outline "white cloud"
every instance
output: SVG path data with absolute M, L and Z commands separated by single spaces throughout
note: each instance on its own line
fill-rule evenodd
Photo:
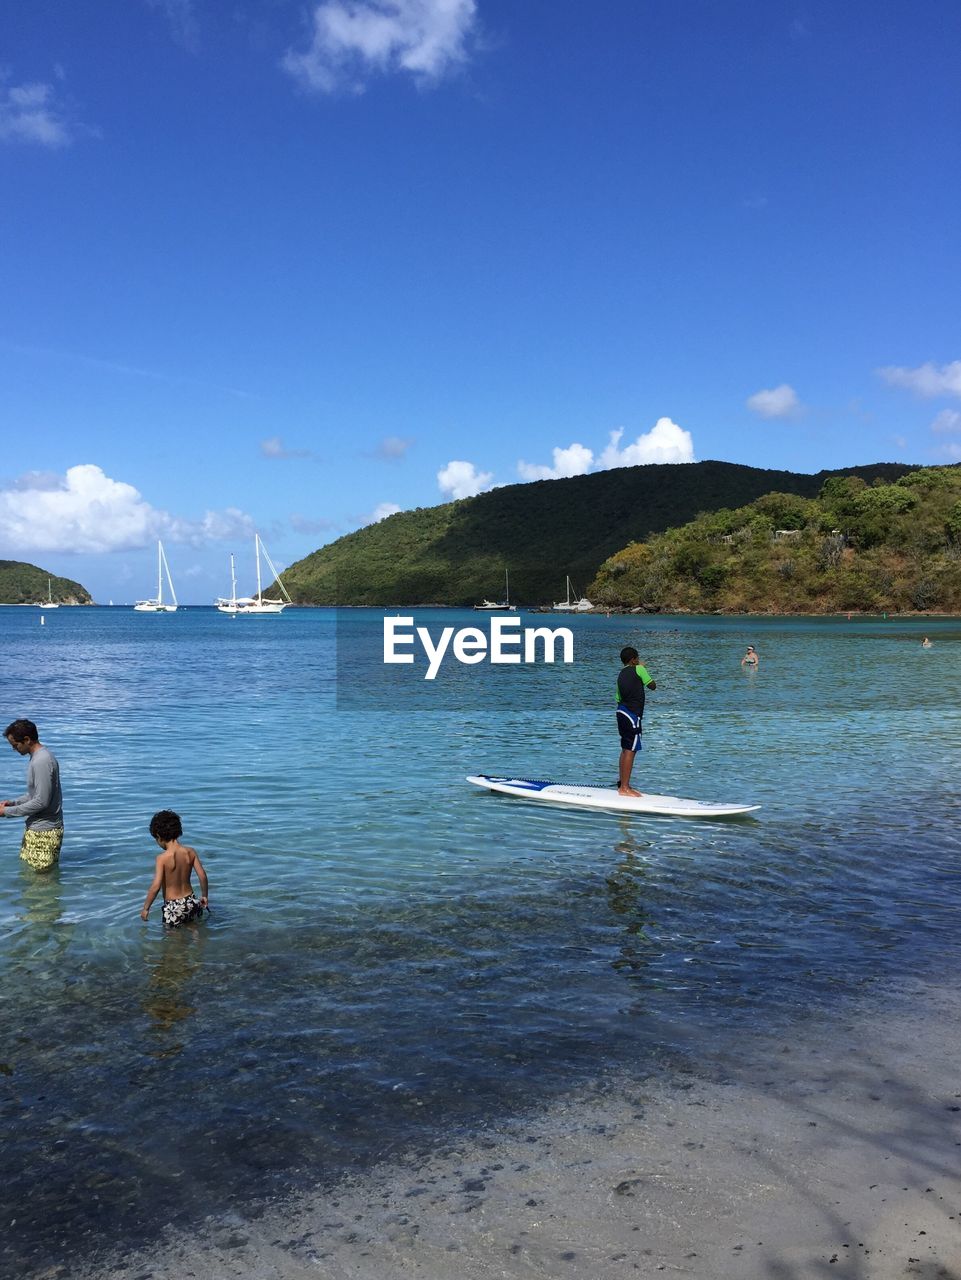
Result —
M 634 442 L 621 449 L 620 442 L 623 435 L 623 428 L 611 432 L 607 446 L 597 461 L 598 470 L 629 466 L 665 463 L 685 463 L 695 461 L 692 436 L 667 417 L 661 417 L 648 433 L 639 435 Z
M 280 435 L 261 440 L 260 445 L 261 454 L 265 457 L 273 459 L 307 458 L 314 456 L 310 450 L 302 449 L 290 449 L 285 446 Z
M 589 471 L 594 459 L 593 450 L 575 442 L 566 448 L 557 447 L 553 449 L 553 467 L 540 464 L 531 464 L 521 460 L 517 462 L 517 470 L 523 480 L 529 481 L 564 478 L 585 474 Z
M 945 409 L 938 414 L 932 423 L 931 430 L 939 434 L 961 432 L 961 411 Z
M 642 434 L 622 449 L 620 443 L 624 433 L 623 429 L 611 430 L 607 446 L 597 459 L 590 448 L 576 442 L 565 448 L 557 447 L 553 449 L 553 466 L 518 461 L 517 468 L 522 480 L 531 481 L 564 478 L 586 474 L 592 470 L 596 471 L 629 466 L 663 463 L 690 462 L 694 460 L 693 440 L 690 434 L 667 417 L 661 417 L 649 432 Z
M 474 496 L 492 487 L 493 473 L 479 472 L 472 462 L 452 460 L 437 473 L 438 484 L 442 492 L 451 498 L 458 499 Z
M 402 509 L 398 504 L 390 502 L 382 502 L 368 516 L 363 519 L 363 524 L 371 524 L 380 522 L 388 517 L 401 511 Z
M 74 138 L 66 121 L 62 106 L 58 103 L 54 87 L 50 84 L 34 82 L 4 88 L 0 85 L 0 142 L 35 144 L 51 148 L 68 146 Z
M 907 388 L 922 397 L 929 398 L 950 395 L 961 397 L 961 359 L 938 367 L 930 361 L 916 368 L 889 366 L 877 370 L 878 375 L 890 385 Z
M 801 404 L 795 391 L 789 384 L 781 384 L 773 389 L 763 389 L 748 397 L 745 403 L 750 410 L 765 419 L 789 418 L 797 416 L 801 409 Z
M 252 518 L 238 508 L 229 507 L 221 511 L 207 511 L 200 521 L 189 521 L 170 516 L 166 513 L 160 513 L 165 523 L 166 535 L 177 541 L 200 545 L 210 541 L 226 541 L 252 536 L 255 532 L 255 525 Z
M 210 542 L 252 535 L 255 527 L 250 517 L 236 508 L 206 512 L 200 520 L 187 520 L 151 506 L 131 484 L 111 479 L 95 464 L 82 464 L 69 468 L 64 476 L 55 480 L 47 474 L 31 473 L 0 492 L 0 544 L 9 552 L 44 551 L 97 553 L 144 547 L 159 536 L 198 546 Z
M 953 461 L 961 461 L 961 444 L 950 442 L 941 447 L 941 455 Z
M 396 461 L 404 458 L 413 443 L 411 439 L 394 436 L 387 436 L 379 442 L 374 451 L 373 456 L 383 460 Z
M 63 488 L 63 477 L 56 473 L 50 472 L 31 471 L 17 478 L 8 487 L 19 490 L 35 491 L 50 490 L 57 490 Z
M 420 85 L 435 81 L 467 59 L 469 42 L 476 23 L 476 0 L 325 0 L 313 9 L 311 43 L 304 52 L 288 51 L 281 65 L 306 89 L 328 93 L 343 89 L 358 93 L 364 90 L 366 81 L 374 75 L 392 73 L 411 74 Z

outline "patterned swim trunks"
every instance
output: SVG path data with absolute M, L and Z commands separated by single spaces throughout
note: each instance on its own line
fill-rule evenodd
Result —
M 64 834 L 63 828 L 43 830 L 25 829 L 20 851 L 20 858 L 37 872 L 48 872 L 59 860 Z
M 162 912 L 164 925 L 171 928 L 178 927 L 202 915 L 203 908 L 198 900 L 192 894 L 179 899 L 164 900 Z

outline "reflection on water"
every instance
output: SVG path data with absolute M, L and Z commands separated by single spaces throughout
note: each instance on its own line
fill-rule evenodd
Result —
M 629 820 L 622 820 L 623 836 L 614 847 L 614 853 L 619 860 L 614 870 L 607 878 L 607 901 L 613 917 L 622 924 L 624 935 L 621 941 L 618 956 L 611 965 L 618 972 L 628 971 L 639 978 L 647 972 L 652 947 L 656 945 L 646 931 L 655 924 L 649 904 L 650 895 L 648 867 L 642 855 L 651 847 L 633 834 Z
M 195 1018 L 202 1002 L 203 962 L 207 933 L 201 921 L 172 930 L 164 929 L 158 941 L 146 948 L 147 978 L 143 1002 L 144 1011 L 151 1020 L 151 1030 L 157 1041 L 153 1055 L 160 1058 L 175 1056 L 183 1051 L 185 1038 L 191 1034 L 191 1019 Z
M 16 876 L 17 910 L 9 932 L 6 952 L 13 965 L 30 965 L 34 973 L 50 976 L 68 949 L 74 933 L 74 924 L 64 918 L 64 900 L 61 868 L 57 863 L 48 873 L 38 874 L 18 858 Z
M 46 873 L 38 874 L 19 859 L 19 879 L 18 884 L 22 909 L 22 920 L 24 925 L 32 929 L 31 937 L 35 943 L 48 935 L 51 928 L 60 924 L 62 917 L 62 897 L 60 868 L 57 863 Z

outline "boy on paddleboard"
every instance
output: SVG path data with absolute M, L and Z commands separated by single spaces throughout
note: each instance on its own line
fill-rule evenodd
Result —
M 630 780 L 636 752 L 641 748 L 643 715 L 646 689 L 655 690 L 656 685 L 645 666 L 640 663 L 638 651 L 628 645 L 619 653 L 623 667 L 617 678 L 617 709 L 616 716 L 621 745 L 619 764 L 618 793 L 625 796 L 640 797 L 642 793 L 631 787 Z

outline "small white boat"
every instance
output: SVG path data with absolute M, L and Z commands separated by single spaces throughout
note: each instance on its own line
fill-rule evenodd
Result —
M 231 554 L 231 568 L 232 594 L 230 598 L 220 597 L 215 602 L 218 611 L 232 616 L 251 615 L 255 616 L 280 614 L 292 601 L 258 534 L 255 534 L 255 545 L 257 588 L 256 597 L 237 597 L 234 558 Z M 282 600 L 264 598 L 262 591 L 261 552 L 283 596 Z
M 42 609 L 55 609 L 59 607 L 59 602 L 54 602 L 52 599 L 52 593 L 51 580 L 48 576 L 48 600 L 45 602 L 40 602 L 38 606 Z
M 516 611 L 516 606 L 509 603 L 509 574 L 507 569 L 505 569 L 505 598 L 504 602 L 497 602 L 486 599 L 479 604 L 473 606 L 474 611 L 485 611 L 489 612 L 500 611 Z
M 134 611 L 154 613 L 172 613 L 177 611 L 178 604 L 162 542 L 158 539 L 158 584 L 156 598 L 138 601 L 134 605 Z M 163 581 L 165 574 L 171 599 L 167 603 L 163 598 Z
M 229 614 L 236 615 L 239 602 L 236 591 L 236 584 L 235 561 L 233 553 L 231 553 L 230 558 L 231 585 L 232 589 L 230 598 L 219 597 L 215 602 L 218 611 Z
M 569 576 L 566 576 L 566 601 L 554 603 L 552 607 L 555 611 L 572 612 L 584 612 L 592 610 L 594 606 L 585 596 L 578 599 L 571 599 L 574 594 Z

